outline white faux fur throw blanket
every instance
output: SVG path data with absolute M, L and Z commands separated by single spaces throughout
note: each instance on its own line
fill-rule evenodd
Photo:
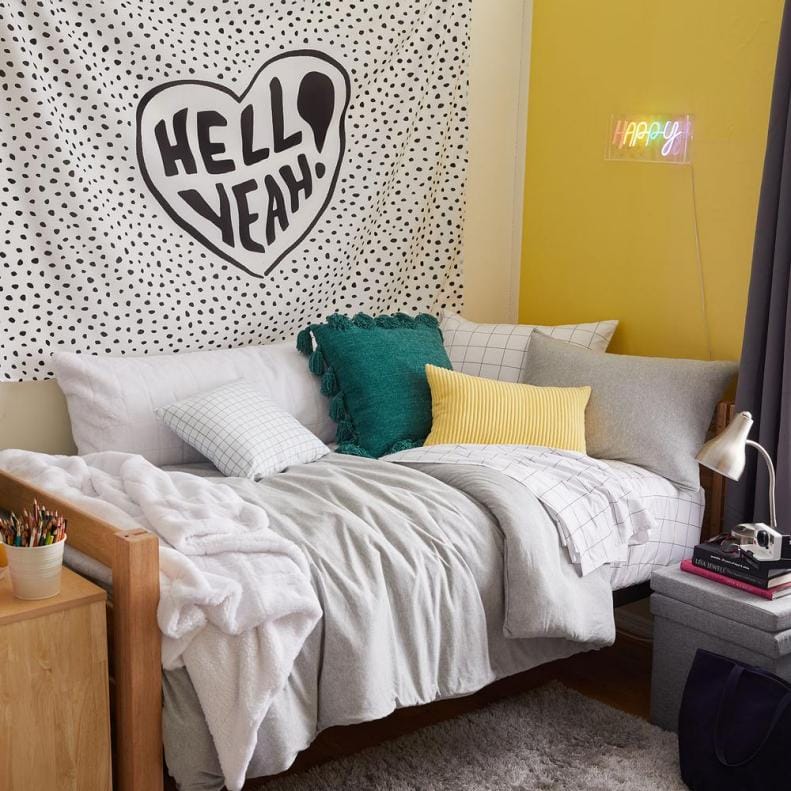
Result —
M 257 732 L 275 695 L 284 687 L 296 657 L 321 616 L 321 608 L 310 581 L 306 558 L 296 546 L 269 529 L 266 511 L 241 499 L 231 488 L 184 473 L 164 472 L 138 456 L 109 452 L 80 457 L 59 457 L 14 450 L 0 451 L 0 467 L 121 527 L 144 527 L 159 535 L 161 595 L 157 618 L 163 634 L 162 657 L 166 670 L 185 665 L 197 694 L 214 741 L 228 789 L 241 789 L 255 744 Z

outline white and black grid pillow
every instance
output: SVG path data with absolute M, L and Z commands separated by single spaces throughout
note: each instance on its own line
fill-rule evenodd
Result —
M 236 381 L 155 410 L 155 414 L 183 440 L 209 459 L 225 476 L 250 478 L 256 480 L 279 472 L 292 465 L 312 462 L 328 453 L 330 449 L 292 416 L 243 381 Z
M 595 351 L 605 352 L 618 325 L 617 320 L 567 325 L 549 326 L 522 324 L 480 324 L 451 313 L 443 313 L 440 326 L 443 334 L 444 345 L 454 370 L 471 375 L 509 382 L 524 382 L 526 353 L 532 331 L 537 330 L 555 339 Z

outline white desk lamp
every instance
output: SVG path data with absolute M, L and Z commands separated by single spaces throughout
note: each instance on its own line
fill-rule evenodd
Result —
M 791 537 L 783 535 L 777 531 L 775 500 L 775 469 L 769 453 L 758 443 L 747 438 L 753 424 L 753 420 L 750 412 L 739 412 L 722 432 L 703 446 L 696 457 L 698 462 L 717 473 L 735 481 L 739 480 L 745 467 L 745 450 L 748 445 L 757 450 L 767 465 L 769 480 L 769 501 L 770 525 L 759 524 L 742 524 L 732 531 L 734 538 L 745 552 L 752 553 L 756 560 L 769 561 L 791 558 Z

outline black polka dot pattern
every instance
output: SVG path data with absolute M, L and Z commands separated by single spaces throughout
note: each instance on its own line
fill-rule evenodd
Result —
M 0 215 L 0 378 L 14 381 L 49 377 L 51 352 L 57 348 L 97 354 L 156 354 L 279 341 L 332 312 L 458 309 L 461 304 L 461 245 L 467 153 L 467 61 L 470 0 L 181 0 L 5 0 L 0 6 Z M 157 84 L 180 79 L 203 79 L 241 92 L 261 65 L 281 52 L 309 48 L 324 52 L 340 62 L 351 77 L 351 99 L 346 118 L 346 151 L 331 202 L 309 233 L 266 278 L 253 277 L 214 254 L 177 226 L 145 187 L 135 155 L 135 111 L 142 96 Z

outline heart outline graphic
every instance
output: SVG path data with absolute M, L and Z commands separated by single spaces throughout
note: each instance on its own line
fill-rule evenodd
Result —
M 345 120 L 351 97 L 351 82 L 348 72 L 336 59 L 326 53 L 312 49 L 300 49 L 283 52 L 269 59 L 257 69 L 243 92 L 239 94 L 222 84 L 206 80 L 184 79 L 169 81 L 153 87 L 141 97 L 136 114 L 136 154 L 142 177 L 148 189 L 170 218 L 181 228 L 211 252 L 253 277 L 261 278 L 270 274 L 286 256 L 301 244 L 322 216 L 332 199 L 339 176 L 346 147 Z M 219 91 L 233 100 L 237 105 L 241 105 L 256 84 L 262 73 L 280 61 L 298 57 L 313 57 L 328 63 L 342 76 L 345 87 L 343 105 L 340 110 L 337 123 L 338 149 L 337 160 L 328 185 L 325 199 L 304 229 L 268 266 L 262 273 L 255 272 L 231 254 L 217 245 L 177 211 L 160 189 L 149 171 L 144 150 L 143 128 L 142 123 L 145 110 L 153 99 L 164 91 L 179 87 L 199 86 Z

